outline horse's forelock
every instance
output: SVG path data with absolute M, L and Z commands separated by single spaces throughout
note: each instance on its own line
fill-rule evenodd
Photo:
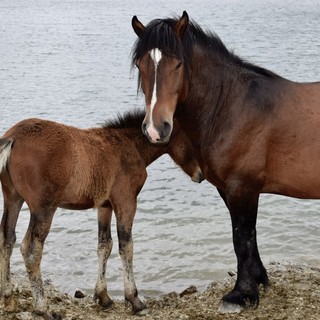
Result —
M 173 56 L 186 61 L 185 56 L 185 51 L 182 43 L 178 37 L 174 29 L 177 19 L 170 18 L 166 19 L 157 19 L 153 20 L 148 24 L 140 37 L 136 41 L 133 48 L 132 55 L 132 69 L 140 59 L 148 52 L 153 49 L 157 48 L 165 55 Z M 138 93 L 141 88 L 141 80 L 139 75 L 138 82 Z
M 174 28 L 177 21 L 176 19 L 155 19 L 148 24 L 142 34 L 140 38 L 138 38 L 133 48 L 132 63 L 135 64 L 138 60 L 142 58 L 145 53 L 153 49 L 158 48 L 164 55 L 175 56 L 179 58 L 183 58 L 184 51 L 183 50 L 182 44 L 175 31 Z

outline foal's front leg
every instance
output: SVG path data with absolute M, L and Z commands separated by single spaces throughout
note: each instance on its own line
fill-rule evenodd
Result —
M 259 303 L 259 290 L 258 286 L 261 282 L 265 287 L 268 285 L 268 277 L 259 255 L 256 238 L 256 223 L 259 194 L 248 193 L 246 194 L 226 194 L 226 201 L 230 212 L 232 223 L 234 247 L 238 263 L 238 274 L 236 283 L 234 288 L 231 292 L 224 296 L 220 311 L 225 312 L 239 312 L 243 307 L 249 306 L 257 307 Z
M 98 300 L 98 302 L 102 307 L 106 308 L 110 306 L 113 302 L 109 296 L 107 292 L 107 288 L 106 277 L 105 277 L 107 261 L 111 253 L 113 243 L 111 235 L 111 227 L 112 207 L 107 207 L 103 208 L 98 208 L 98 245 L 97 254 L 98 252 L 99 265 L 98 276 L 95 288 L 94 300 Z
M 123 267 L 124 287 L 125 299 L 131 303 L 132 307 L 134 313 L 137 313 L 145 309 L 145 304 L 140 300 L 138 296 L 138 292 L 134 278 L 133 271 L 133 250 L 132 231 L 132 227 L 135 214 L 136 210 L 136 199 L 131 201 L 127 198 L 124 204 L 119 207 L 115 208 L 116 212 L 117 222 L 117 230 L 119 242 L 119 252 L 121 259 Z

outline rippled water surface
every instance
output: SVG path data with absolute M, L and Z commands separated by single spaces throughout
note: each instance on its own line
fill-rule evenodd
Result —
M 247 60 L 270 69 L 278 74 L 295 81 L 320 81 L 320 27 L 319 22 L 320 6 L 318 1 L 285 1 L 269 0 L 261 2 L 249 0 L 188 1 L 187 5 L 180 1 L 88 1 L 15 1 L 3 0 L 0 5 L 0 129 L 2 133 L 19 120 L 30 117 L 41 117 L 83 127 L 99 126 L 103 121 L 135 106 L 143 106 L 142 95 L 136 95 L 137 73 L 130 70 L 130 52 L 136 37 L 131 28 L 131 17 L 136 14 L 145 24 L 154 18 L 172 16 L 186 10 L 192 18 L 205 28 L 216 32 L 228 47 Z M 135 273 L 138 287 L 142 294 L 157 294 L 182 289 L 191 284 L 204 287 L 211 281 L 226 275 L 227 270 L 235 270 L 236 262 L 231 240 L 231 225 L 228 212 L 213 186 L 206 182 L 199 185 L 191 182 L 189 178 L 177 169 L 169 157 L 164 156 L 148 168 L 149 178 L 139 196 L 138 208 L 134 226 L 135 256 Z M 319 229 L 320 201 L 306 201 L 270 195 L 262 195 L 260 202 L 257 230 L 261 256 L 265 263 L 274 260 L 318 264 L 320 260 Z M 96 253 L 97 237 L 96 211 L 92 210 L 80 211 L 58 210 L 46 243 L 42 266 L 44 278 L 49 278 L 64 291 L 71 293 L 78 288 L 91 292 L 96 279 L 97 261 Z M 108 266 L 109 289 L 114 296 L 122 293 L 122 277 L 114 225 L 113 224 L 114 247 Z M 26 207 L 21 213 L 17 228 L 17 241 L 12 260 L 12 271 L 23 275 L 25 271 L 18 248 L 28 224 L 29 213 Z

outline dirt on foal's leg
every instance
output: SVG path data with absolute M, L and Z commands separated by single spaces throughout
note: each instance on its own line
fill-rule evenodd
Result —
M 1 291 L 0 295 L 1 299 L 1 307 L 5 310 L 9 312 L 15 311 L 16 305 L 12 292 L 12 287 L 10 269 L 10 259 L 12 252 L 14 242 L 9 242 L 11 243 L 6 242 L 5 238 L 5 234 L 1 225 L 0 232 L 0 267 L 1 287 Z
M 49 232 L 53 216 L 56 208 L 51 208 L 44 210 L 40 210 L 36 213 L 31 212 L 30 222 L 25 236 L 21 245 L 21 252 L 23 256 L 31 287 L 33 295 L 35 307 L 35 313 L 42 315 L 49 319 L 51 318 L 47 313 L 48 308 L 47 304 L 46 295 L 43 287 L 43 283 L 41 275 L 40 266 L 43 250 L 44 242 Z
M 112 300 L 107 293 L 106 270 L 107 261 L 111 253 L 113 243 L 111 235 L 111 227 L 112 207 L 107 207 L 105 208 L 98 208 L 98 247 L 97 252 L 99 261 L 99 265 L 98 276 L 95 288 L 94 299 L 95 301 L 98 300 L 98 302 L 103 308 L 107 308 L 112 305 L 113 301 Z
M 8 185 L 3 184 L 4 208 L 0 229 L 0 269 L 1 289 L 0 294 L 2 307 L 8 312 L 15 311 L 16 307 L 15 301 L 13 297 L 12 288 L 10 266 L 10 260 L 12 253 L 13 247 L 15 243 L 16 239 L 16 235 L 15 230 L 18 217 L 21 208 L 23 203 L 23 200 L 13 189 L 9 191 L 7 187 Z M 3 177 L 3 181 L 5 180 Z
M 131 303 L 132 307 L 134 313 L 138 313 L 145 309 L 145 304 L 140 300 L 138 296 L 138 292 L 134 278 L 133 269 L 133 252 L 132 229 L 133 221 L 136 209 L 136 205 L 134 208 L 128 208 L 124 211 L 117 212 L 117 230 L 119 242 L 119 252 L 121 259 L 123 268 L 124 286 L 125 299 Z

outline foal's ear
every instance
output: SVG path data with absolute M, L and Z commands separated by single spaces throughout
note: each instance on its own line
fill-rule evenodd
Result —
M 177 34 L 180 39 L 182 38 L 187 28 L 189 21 L 189 17 L 186 11 L 183 11 L 183 15 L 182 16 L 177 22 L 175 26 L 175 29 Z
M 138 20 L 137 16 L 133 16 L 132 21 L 132 26 L 134 30 L 138 37 L 140 37 L 145 28 L 145 26 Z

